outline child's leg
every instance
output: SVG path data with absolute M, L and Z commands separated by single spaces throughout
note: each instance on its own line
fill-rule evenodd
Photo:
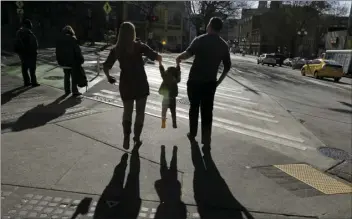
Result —
M 161 128 L 165 128 L 166 126 L 166 115 L 168 107 L 169 101 L 167 97 L 163 97 L 162 106 L 162 110 L 161 114 L 162 120 L 162 124 Z
M 173 128 L 177 128 L 176 115 L 176 98 L 174 97 L 172 98 L 170 98 L 169 106 L 172 117 L 173 124 Z

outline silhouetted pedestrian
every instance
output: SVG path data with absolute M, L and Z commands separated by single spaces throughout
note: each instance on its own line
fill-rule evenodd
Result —
M 64 86 L 65 94 L 68 95 L 71 93 L 71 87 L 73 96 L 78 96 L 82 94 L 78 91 L 77 82 L 78 84 L 77 78 L 75 74 L 80 74 L 81 66 L 84 62 L 84 58 L 80 48 L 74 31 L 71 26 L 65 26 L 62 31 L 63 35 L 58 41 L 56 45 L 56 58 L 59 65 L 63 67 L 64 71 Z M 71 77 L 71 82 L 70 80 Z
M 134 102 L 136 102 L 136 115 L 134 127 L 134 137 L 133 139 L 135 144 L 141 144 L 140 137 L 143 128 L 146 103 L 149 92 L 149 86 L 146 73 L 144 67 L 143 54 L 152 60 L 156 60 L 161 61 L 162 57 L 148 46 L 141 42 L 136 41 L 136 37 L 135 28 L 133 24 L 129 22 L 125 22 L 121 25 L 116 45 L 111 50 L 107 59 L 104 64 L 104 72 L 110 84 L 116 83 L 116 79 L 109 74 L 109 71 L 113 66 L 117 59 L 120 64 L 121 73 L 120 74 L 119 89 L 121 98 L 123 102 L 124 108 L 122 126 L 123 124 L 124 137 L 123 148 L 129 149 L 132 120 L 132 114 L 134 106 Z
M 32 30 L 33 25 L 29 19 L 25 19 L 21 28 L 17 31 L 16 36 L 14 48 L 16 53 L 19 55 L 21 62 L 23 81 L 24 79 L 24 86 L 32 85 L 33 87 L 41 85 L 37 83 L 36 72 L 36 68 L 37 54 L 38 44 L 37 39 Z M 29 75 L 28 73 L 29 70 Z
M 198 124 L 199 108 L 201 108 L 202 136 L 202 144 L 204 144 L 204 148 L 210 149 L 213 111 L 213 105 L 216 88 L 226 76 L 231 66 L 231 62 L 229 50 L 227 43 L 219 36 L 219 33 L 222 28 L 223 24 L 220 18 L 212 17 L 207 27 L 207 33 L 195 38 L 189 47 L 181 54 L 176 58 L 176 62 L 178 63 L 193 56 L 195 56 L 190 72 L 187 84 L 187 92 L 190 103 L 189 118 L 190 131 L 188 134 L 189 140 L 194 141 L 197 134 Z M 219 79 L 217 80 L 218 69 L 221 62 L 223 62 L 224 67 L 223 72 Z

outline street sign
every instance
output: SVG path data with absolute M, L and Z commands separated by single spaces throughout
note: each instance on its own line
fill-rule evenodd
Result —
M 24 10 L 22 8 L 18 8 L 17 10 L 17 14 L 22 15 L 24 14 Z
M 109 14 L 110 13 L 112 9 L 109 3 L 107 2 L 106 2 L 103 7 L 104 10 L 106 14 Z
M 22 8 L 24 4 L 23 3 L 22 1 L 17 1 L 16 4 L 18 8 Z

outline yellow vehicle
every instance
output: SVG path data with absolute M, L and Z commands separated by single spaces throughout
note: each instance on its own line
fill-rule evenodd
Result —
M 316 60 L 311 60 L 306 63 L 302 68 L 301 73 L 303 76 L 308 75 L 314 76 L 314 78 L 319 79 L 326 77 L 327 78 L 333 78 L 335 82 L 339 81 L 343 75 L 343 66 L 339 64 L 335 61 L 334 60 L 318 59 L 314 59 Z

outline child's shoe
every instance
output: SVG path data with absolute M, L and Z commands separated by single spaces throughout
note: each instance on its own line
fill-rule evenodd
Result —
M 162 119 L 162 123 L 161 128 L 164 128 L 162 129 L 166 128 L 166 119 Z

